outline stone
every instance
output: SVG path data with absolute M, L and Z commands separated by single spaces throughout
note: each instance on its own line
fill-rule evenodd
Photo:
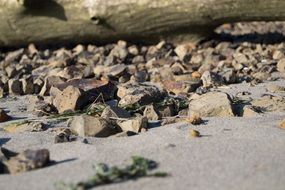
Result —
M 27 111 L 32 112 L 34 112 L 36 115 L 41 116 L 53 114 L 57 113 L 57 111 L 55 107 L 51 104 L 45 101 L 43 97 L 39 96 L 30 96 L 28 99 Z
M 192 78 L 200 79 L 202 77 L 201 73 L 200 73 L 197 71 L 196 71 L 191 74 Z
M 44 85 L 44 80 L 41 78 L 39 77 L 35 79 L 34 82 L 34 92 L 35 94 L 39 94 L 41 90 Z
M 110 125 L 106 119 L 100 117 L 96 117 L 90 116 L 83 114 L 84 115 L 76 116 L 71 120 L 70 124 L 70 128 L 73 133 L 81 137 L 107 137 L 115 134 L 119 132 L 116 126 L 114 126 Z
M 271 84 L 267 85 L 267 89 L 266 87 L 267 91 L 274 93 L 283 92 L 285 92 L 285 87 L 273 84 Z
M 257 109 L 250 105 L 245 105 L 243 108 L 242 118 L 243 117 L 255 117 L 259 115 L 261 114 L 256 110 Z
M 177 55 L 181 61 L 186 61 L 186 62 L 190 60 L 191 57 L 189 56 L 191 51 L 195 48 L 195 45 L 193 44 L 188 43 L 190 44 L 186 44 L 178 45 L 174 50 L 174 51 Z
M 200 132 L 196 130 L 190 129 L 190 136 L 194 137 L 195 139 L 197 137 L 201 137 Z
M 145 117 L 138 117 L 124 121 L 118 122 L 118 124 L 122 131 L 131 131 L 137 133 L 141 132 L 145 129 L 147 129 L 148 123 L 148 119 Z
M 11 119 L 12 118 L 8 115 L 7 114 L 4 110 L 0 109 L 0 123 L 3 122 L 5 122 Z
M 279 125 L 279 126 L 281 129 L 285 129 L 285 119 L 281 121 Z
M 63 128 L 58 131 L 57 132 L 57 133 L 54 139 L 54 143 L 60 143 L 69 142 L 73 139 L 71 139 L 72 131 L 68 128 Z
M 44 85 L 41 90 L 39 94 L 42 96 L 46 96 L 49 95 L 49 91 L 52 86 L 57 86 L 55 85 L 61 84 L 66 82 L 66 79 L 63 78 L 58 76 L 48 76 L 50 77 L 46 77 L 45 80 Z
M 130 118 L 131 116 L 129 112 L 124 109 L 121 108 L 117 106 L 107 106 L 103 111 L 101 115 L 101 117 L 106 119 L 109 120 L 111 119 L 109 118 Z
M 28 123 L 15 123 L 17 124 L 12 123 L 4 127 L 4 130 L 9 133 L 15 133 L 32 132 L 41 132 L 46 130 L 47 129 L 46 125 L 41 122 L 32 122 Z
M 274 51 L 272 58 L 276 60 L 280 60 L 280 59 L 284 58 L 284 53 L 279 50 L 275 50 L 277 51 Z
M 216 73 L 211 72 L 209 71 L 205 71 L 202 76 L 201 78 L 203 85 L 203 87 L 210 87 L 219 86 L 224 84 L 224 80 L 222 76 Z
M 202 123 L 203 123 L 203 121 L 201 117 L 197 115 L 193 115 L 191 116 L 185 120 L 193 125 L 198 125 Z
M 5 93 L 4 92 L 4 88 L 0 86 L 0 99 L 3 98 Z
M 126 66 L 125 64 L 117 64 L 113 66 L 112 66 L 107 69 L 106 73 L 109 73 L 107 74 L 113 77 L 118 77 L 122 76 L 125 72 L 127 67 Z
M 34 87 L 33 78 L 30 74 L 30 76 L 25 77 L 21 79 L 20 78 L 20 82 L 22 83 L 23 94 L 33 94 L 34 92 Z
M 175 95 L 186 94 L 191 92 L 195 92 L 198 87 L 201 86 L 201 81 L 199 80 L 193 80 L 189 81 L 183 80 L 185 81 L 179 81 L 165 80 L 164 82 L 163 80 L 163 85 L 166 90 L 175 94 Z
M 251 103 L 251 105 L 257 108 L 262 111 L 272 112 L 275 111 L 285 111 L 285 101 L 284 97 L 278 96 L 266 95 L 258 99 L 253 100 Z
M 20 153 L 15 156 L 10 158 L 9 160 L 4 162 L 4 163 L 7 167 L 8 172 L 11 174 L 15 174 L 23 172 L 25 172 L 33 170 L 47 166 L 50 162 L 50 155 L 48 150 L 46 149 L 32 150 L 28 149 Z
M 10 78 L 10 79 L 15 77 L 19 72 L 17 70 L 14 66 L 7 66 L 5 69 L 6 75 L 7 73 L 8 78 Z
M 23 93 L 22 86 L 22 82 L 20 80 L 16 79 L 10 79 L 8 82 L 9 90 L 9 94 L 16 95 L 22 95 Z
M 30 57 L 32 57 L 37 54 L 38 54 L 38 50 L 35 45 L 36 44 L 31 43 L 33 44 L 29 44 L 28 49 L 28 53 Z
M 157 107 L 157 111 L 162 118 L 165 117 L 171 117 L 177 115 L 177 105 L 173 102 L 171 102 L 171 103 Z
M 277 66 L 277 70 L 280 72 L 285 72 L 285 58 L 282 58 L 282 59 L 278 61 Z
M 155 109 L 153 105 L 150 105 L 146 106 L 144 110 L 143 115 L 145 117 L 150 121 L 154 121 L 162 119 L 161 118 L 159 114 Z
M 271 75 L 270 73 L 264 72 L 256 72 L 258 73 L 254 73 L 252 76 L 256 79 L 260 80 L 261 81 L 267 80 Z
M 61 91 L 65 89 L 70 86 L 80 89 L 84 94 L 86 102 L 92 103 L 92 102 L 100 96 L 106 101 L 113 99 L 114 99 L 115 93 L 117 89 L 116 85 L 114 83 L 107 80 L 86 79 L 72 79 L 67 82 L 56 85 L 54 87 Z
M 72 86 L 68 86 L 68 87 L 64 89 L 61 93 L 57 93 L 53 101 L 53 105 L 57 108 L 58 112 L 58 113 L 62 113 L 66 111 L 75 111 L 83 108 L 87 103 L 83 96 L 83 91 L 77 88 Z
M 198 115 L 201 117 L 213 117 L 217 116 L 226 117 L 234 116 L 232 109 L 232 102 L 228 94 L 220 92 L 211 92 L 198 96 L 194 97 L 196 98 L 190 99 L 189 107 L 189 111 L 188 116 L 194 115 Z
M 237 76 L 234 70 L 235 69 L 229 68 L 225 68 L 222 70 L 223 71 L 219 73 L 223 78 L 225 82 L 225 83 L 230 84 L 236 83 L 237 79 Z
M 138 105 L 145 105 L 158 101 L 162 99 L 166 96 L 166 92 L 160 87 L 151 83 L 139 83 L 129 82 L 118 86 L 118 89 L 117 96 L 122 99 L 119 102 L 119 106 L 123 107 L 126 106 L 137 104 Z

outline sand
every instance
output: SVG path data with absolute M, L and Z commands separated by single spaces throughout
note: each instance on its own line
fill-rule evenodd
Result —
M 89 144 L 84 144 L 80 139 L 74 142 L 58 144 L 53 144 L 54 134 L 50 132 L 9 134 L 0 130 L 0 145 L 13 150 L 18 151 L 27 149 L 48 148 L 51 155 L 51 159 L 57 161 L 55 165 L 41 169 L 17 175 L 0 175 L 0 190 L 50 190 L 55 189 L 54 184 L 59 181 L 70 182 L 76 182 L 86 179 L 94 173 L 91 165 L 102 162 L 112 165 L 121 165 L 129 163 L 131 156 L 138 155 L 155 160 L 160 164 L 158 170 L 168 172 L 171 176 L 164 178 L 143 178 L 127 182 L 97 187 L 96 189 L 116 190 L 127 189 L 154 190 L 171 190 L 175 189 L 182 190 L 186 189 L 199 190 L 266 190 L 270 189 L 283 190 L 285 186 L 285 130 L 278 128 L 278 123 L 285 118 L 285 112 L 264 113 L 256 117 L 250 118 L 233 117 L 229 118 L 202 118 L 206 121 L 203 125 L 195 126 L 185 123 L 175 124 L 151 129 L 147 132 L 132 137 L 88 138 Z M 11 115 L 21 118 L 32 115 L 22 110 L 25 108 L 25 97 L 21 97 L 16 100 L 0 99 L 0 107 L 9 110 Z M 229 85 L 229 87 L 219 89 L 233 95 L 240 91 L 246 90 L 252 92 L 252 97 L 257 98 L 266 92 L 265 88 L 268 83 L 263 83 L 251 88 L 248 84 Z M 188 129 L 197 129 L 202 134 L 202 138 L 190 138 Z M 273 83 L 285 86 L 285 79 Z

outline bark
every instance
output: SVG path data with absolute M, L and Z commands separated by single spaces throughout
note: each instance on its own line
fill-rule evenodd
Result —
M 216 27 L 224 23 L 243 21 L 277 21 L 285 19 L 285 0 L 272 0 L 268 1 L 262 0 L 0 0 L 0 46 L 12 46 L 27 45 L 28 43 L 45 44 L 74 43 L 103 43 L 112 42 L 121 39 L 130 41 L 149 42 L 156 42 L 162 39 L 173 41 L 198 41 L 210 35 Z

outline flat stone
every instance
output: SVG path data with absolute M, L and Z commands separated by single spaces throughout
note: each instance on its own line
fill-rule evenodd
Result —
M 224 84 L 224 80 L 222 76 L 216 73 L 214 73 L 209 71 L 205 71 L 202 76 L 201 78 L 203 85 L 203 87 L 208 87 L 219 86 Z
M 280 60 L 279 60 L 277 64 L 277 70 L 280 72 L 285 72 L 285 58 L 284 58 Z
M 211 117 L 218 116 L 225 117 L 234 116 L 232 109 L 231 100 L 228 94 L 220 92 L 211 92 L 195 97 L 196 98 L 190 100 L 189 107 L 189 116 L 194 115 L 198 115 L 202 117 Z
M 254 107 L 250 105 L 247 105 L 243 107 L 243 110 L 242 117 L 255 117 L 261 114 L 254 108 Z
M 11 119 L 12 118 L 8 115 L 7 114 L 4 110 L 0 109 L 0 123 L 3 122 L 5 122 Z
M 117 128 L 114 126 L 110 125 L 106 119 L 100 117 L 96 117 L 90 116 L 83 114 L 85 115 L 76 116 L 71 120 L 70 124 L 70 128 L 73 133 L 79 136 L 84 137 L 90 136 L 91 137 L 107 137 L 115 134 L 119 132 Z
M 144 110 L 143 115 L 145 117 L 150 121 L 155 121 L 161 119 L 160 114 L 159 116 L 159 112 L 156 111 L 153 105 L 149 105 L 147 106 L 146 106 Z
M 151 83 L 140 83 L 142 84 L 136 83 L 126 83 L 119 86 L 117 94 L 121 99 L 119 102 L 119 105 L 124 107 L 125 106 L 137 104 L 140 105 L 145 105 L 161 100 L 166 94 L 166 92 L 161 88 Z
M 54 143 L 59 143 L 70 142 L 71 140 L 72 131 L 68 128 L 63 128 L 59 130 L 59 132 L 58 130 L 54 139 Z
M 7 166 L 7 168 L 10 174 L 15 174 L 23 172 L 25 172 L 33 170 L 47 166 L 50 162 L 50 155 L 48 150 L 46 149 L 33 150 L 27 149 L 29 150 L 26 150 L 13 157 L 12 157 L 7 161 L 3 163 Z
M 55 85 L 61 84 L 66 82 L 66 79 L 63 78 L 58 76 L 48 76 L 50 77 L 46 77 L 45 80 L 44 85 L 41 90 L 40 93 L 41 96 L 44 96 L 49 95 L 49 91 L 52 86 L 57 86 Z
M 70 111 L 75 111 L 81 109 L 86 105 L 88 101 L 86 102 L 83 97 L 83 93 L 82 90 L 72 86 L 69 86 L 60 93 L 57 94 L 54 99 L 53 104 L 57 109 L 59 113 L 62 113 L 69 110 Z
M 144 130 L 147 129 L 148 121 L 149 120 L 145 117 L 135 117 L 137 118 L 130 119 L 126 121 L 119 122 L 118 124 L 122 131 L 131 131 L 137 133 L 141 132 L 144 128 Z
M 284 97 L 279 96 L 275 96 L 267 95 L 260 98 L 261 99 L 256 99 L 251 102 L 251 105 L 255 107 L 256 107 L 262 111 L 266 111 L 270 112 L 277 111 L 285 111 L 285 101 Z
M 106 119 L 109 120 L 111 118 L 130 118 L 131 116 L 129 112 L 124 109 L 121 108 L 116 106 L 107 106 L 103 111 L 101 115 L 101 117 Z

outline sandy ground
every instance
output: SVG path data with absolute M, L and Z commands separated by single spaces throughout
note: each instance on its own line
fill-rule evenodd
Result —
M 179 189 L 207 190 L 266 190 L 270 189 L 277 190 L 284 190 L 285 184 L 285 131 L 277 127 L 279 122 L 285 118 L 285 112 L 281 113 L 268 113 L 252 118 L 204 118 L 207 122 L 198 126 L 182 123 L 151 129 L 147 132 L 136 136 L 123 138 L 113 137 L 103 139 L 93 138 L 88 138 L 90 144 L 85 144 L 80 140 L 74 142 L 59 144 L 53 144 L 54 134 L 50 132 L 9 134 L 0 130 L 0 145 L 16 151 L 27 149 L 49 148 L 52 160 L 59 162 L 49 167 L 13 176 L 5 175 L 0 175 L 0 190 L 50 190 L 55 189 L 54 184 L 59 181 L 76 182 L 86 179 L 94 173 L 92 164 L 103 162 L 112 165 L 128 164 L 132 155 L 139 155 L 152 159 L 160 163 L 159 171 L 169 172 L 171 176 L 164 178 L 143 178 L 133 181 L 97 187 L 96 189 L 116 190 L 127 189 L 156 190 L 160 189 L 167 190 Z M 9 110 L 11 115 L 21 118 L 32 115 L 24 111 L 26 101 L 24 97 L 15 99 L 11 98 L 0 100 L 0 107 Z M 255 87 L 251 87 L 247 84 L 232 85 L 228 88 L 222 88 L 222 91 L 226 91 L 233 95 L 244 90 L 252 92 L 252 97 L 257 98 L 266 92 L 265 88 L 268 83 L 263 83 Z M 201 138 L 189 138 L 189 128 L 198 129 L 204 137 Z M 274 83 L 285 86 L 285 79 Z

